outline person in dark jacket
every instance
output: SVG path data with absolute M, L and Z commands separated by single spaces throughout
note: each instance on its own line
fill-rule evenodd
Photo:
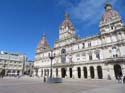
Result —
M 46 77 L 44 75 L 44 79 L 43 80 L 45 84 L 46 81 Z

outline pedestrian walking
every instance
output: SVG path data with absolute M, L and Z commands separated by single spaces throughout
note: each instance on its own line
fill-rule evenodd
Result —
M 45 84 L 46 81 L 46 77 L 44 75 L 44 79 L 43 80 Z

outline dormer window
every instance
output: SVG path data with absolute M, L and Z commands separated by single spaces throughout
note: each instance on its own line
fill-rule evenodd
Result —
M 85 43 L 82 43 L 82 48 L 85 48 Z
M 88 45 L 88 47 L 91 47 L 91 42 L 89 42 Z
M 114 58 L 118 57 L 117 50 L 118 49 L 114 46 L 113 48 L 112 46 L 112 52 L 113 58 Z
M 78 51 L 80 48 L 78 44 L 78 46 Z
M 96 58 L 99 59 L 100 59 L 100 54 L 98 53 L 96 53 Z
M 89 54 L 89 60 L 92 60 L 92 54 Z

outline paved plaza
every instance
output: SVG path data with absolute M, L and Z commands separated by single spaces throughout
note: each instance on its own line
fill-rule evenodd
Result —
M 76 80 L 70 79 L 64 80 L 64 83 L 59 83 L 53 84 L 47 83 L 43 83 L 43 80 L 42 79 L 34 78 L 36 79 L 30 78 L 19 78 L 21 79 L 13 78 L 3 78 L 5 79 L 0 79 L 0 93 L 125 93 L 125 84 L 122 84 L 115 81 L 103 80 L 86 80 L 74 79 Z

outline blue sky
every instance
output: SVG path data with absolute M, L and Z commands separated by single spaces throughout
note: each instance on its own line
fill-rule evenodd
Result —
M 46 35 L 48 42 L 51 47 L 53 47 L 54 40 L 58 39 L 58 32 L 59 26 L 63 20 L 64 19 L 64 15 L 65 11 L 70 13 L 70 18 L 75 27 L 76 31 L 76 34 L 81 35 L 79 36 L 84 37 L 99 33 L 99 29 L 98 26 L 100 19 L 103 14 L 104 10 L 104 5 L 106 0 L 0 0 L 0 50 L 8 51 L 13 52 L 18 52 L 26 54 L 29 58 L 30 59 L 34 59 L 34 55 L 35 49 L 42 36 L 43 33 L 46 33 Z M 110 0 L 111 4 L 113 5 L 113 9 L 117 10 L 122 17 L 124 23 L 125 21 L 125 0 Z

